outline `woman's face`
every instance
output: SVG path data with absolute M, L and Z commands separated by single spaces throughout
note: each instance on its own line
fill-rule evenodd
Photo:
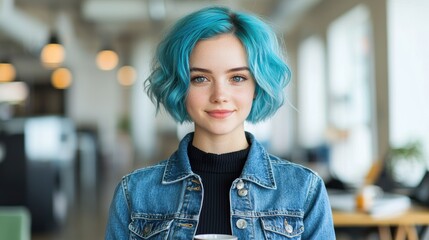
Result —
M 255 82 L 250 72 L 248 67 L 246 51 L 238 38 L 231 34 L 224 34 L 205 40 L 199 41 L 194 48 L 190 57 L 190 83 L 189 92 L 186 101 L 186 107 L 189 114 L 195 125 L 195 133 L 212 135 L 242 134 L 244 130 L 244 122 L 249 114 L 251 109 L 255 91 Z

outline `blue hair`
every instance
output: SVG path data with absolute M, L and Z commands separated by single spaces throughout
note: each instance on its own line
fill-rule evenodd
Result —
M 284 102 L 284 89 L 290 80 L 291 74 L 289 67 L 285 63 L 280 45 L 274 32 L 267 24 L 257 17 L 246 13 L 234 12 L 224 7 L 208 7 L 190 14 L 179 20 L 159 44 L 155 56 L 152 67 L 152 71 L 145 83 L 149 96 L 156 105 L 158 111 L 162 104 L 169 114 L 178 122 L 192 121 L 186 110 L 185 102 L 190 82 L 189 59 L 193 49 L 198 41 L 211 38 L 221 34 L 234 34 L 242 43 L 247 53 L 249 69 L 256 83 L 255 98 L 253 102 L 251 111 L 246 120 L 253 123 L 265 120 L 273 115 Z

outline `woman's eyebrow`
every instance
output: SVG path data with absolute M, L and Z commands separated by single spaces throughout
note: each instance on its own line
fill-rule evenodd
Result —
M 232 72 L 241 71 L 245 70 L 250 72 L 250 69 L 248 67 L 244 66 L 243 67 L 239 67 L 230 69 L 226 72 Z
M 207 69 L 195 67 L 193 67 L 191 68 L 190 69 L 191 72 L 195 71 L 200 72 L 211 73 L 213 72 Z
M 245 71 L 250 71 L 250 69 L 248 67 L 244 66 L 242 67 L 233 68 L 228 70 L 227 69 L 227 73 L 233 72 L 247 70 Z M 193 72 L 195 71 L 208 73 L 212 73 L 212 71 L 208 69 L 196 67 L 194 67 L 190 68 L 190 71 Z

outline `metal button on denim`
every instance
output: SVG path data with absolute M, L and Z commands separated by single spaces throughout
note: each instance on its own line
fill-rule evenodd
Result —
M 244 188 L 244 182 L 241 180 L 240 179 L 236 186 L 238 190 L 240 190 Z
M 244 219 L 240 219 L 238 220 L 237 220 L 236 224 L 237 228 L 242 229 L 248 228 L 247 227 L 247 221 Z
M 244 189 L 240 189 L 238 192 L 238 195 L 242 197 L 243 197 L 247 196 L 248 192 L 248 190 L 243 188 Z
M 285 226 L 285 228 L 286 232 L 291 233 L 293 232 L 293 227 L 292 226 L 288 224 L 288 225 Z
M 148 234 L 152 229 L 152 224 L 149 224 L 145 226 L 143 232 L 144 230 L 144 234 Z

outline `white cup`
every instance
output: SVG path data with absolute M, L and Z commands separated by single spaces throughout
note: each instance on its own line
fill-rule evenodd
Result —
M 369 185 L 362 187 L 358 193 L 357 194 L 355 199 L 356 203 L 356 206 L 358 210 L 369 211 L 371 208 L 375 199 L 381 197 L 383 194 L 383 190 L 379 186 L 373 185 Z
M 193 238 L 196 240 L 210 240 L 214 239 L 227 240 L 235 240 L 239 239 L 237 237 L 232 235 L 218 234 L 199 234 L 201 235 L 197 235 Z

